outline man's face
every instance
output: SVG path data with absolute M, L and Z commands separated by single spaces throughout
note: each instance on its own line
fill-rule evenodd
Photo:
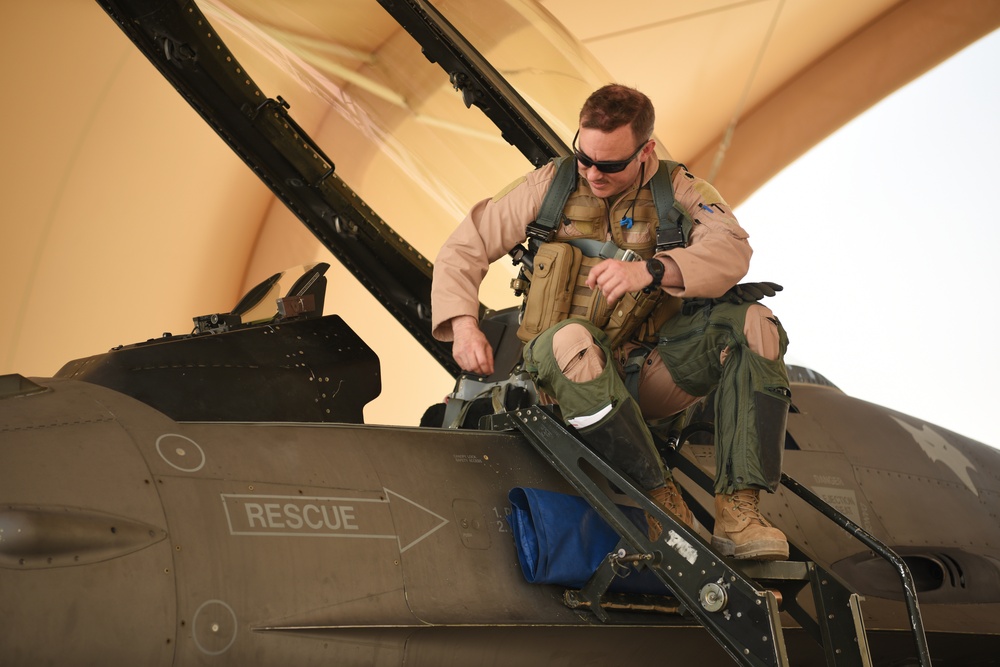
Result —
M 627 160 L 632 156 L 627 165 L 622 171 L 615 173 L 602 172 L 596 164 L 586 168 L 578 158 L 577 165 L 579 174 L 586 179 L 595 195 L 606 198 L 615 196 L 627 190 L 637 179 L 642 161 L 646 159 L 653 150 L 655 143 L 650 140 L 636 153 L 639 142 L 634 136 L 630 126 L 625 125 L 607 133 L 595 128 L 580 128 L 577 146 L 578 152 L 583 154 L 591 162 L 610 162 Z

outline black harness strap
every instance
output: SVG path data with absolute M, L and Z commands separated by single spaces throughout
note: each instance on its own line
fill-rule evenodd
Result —
M 556 173 L 543 201 L 536 220 L 527 225 L 527 237 L 540 243 L 545 243 L 551 240 L 559 223 L 562 219 L 565 205 L 569 197 L 576 187 L 576 161 L 574 157 L 564 157 L 553 158 L 556 168 Z
M 676 202 L 671 179 L 673 171 L 679 166 L 684 167 L 680 163 L 669 161 L 661 161 L 659 168 L 650 181 L 650 185 L 654 203 L 660 222 L 657 229 L 656 253 L 676 247 L 685 247 L 689 240 L 693 222 L 689 214 Z
M 689 215 L 675 200 L 671 178 L 674 171 L 681 163 L 663 160 L 650 181 L 651 192 L 658 218 L 656 252 L 687 245 L 693 223 Z M 559 223 L 562 219 L 565 206 L 577 183 L 576 159 L 570 155 L 553 159 L 556 169 L 556 173 L 543 201 L 536 220 L 527 226 L 527 237 L 539 243 L 544 243 L 551 240 Z

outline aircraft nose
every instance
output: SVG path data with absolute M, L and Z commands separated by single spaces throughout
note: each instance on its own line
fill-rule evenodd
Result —
M 76 508 L 46 508 L 13 506 L 0 511 L 0 565 L 25 568 L 61 567 L 99 562 L 139 550 L 166 537 L 165 530 L 139 522 Z

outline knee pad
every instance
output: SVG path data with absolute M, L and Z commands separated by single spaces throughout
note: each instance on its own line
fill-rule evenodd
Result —
M 766 360 L 778 360 L 783 353 L 780 323 L 769 308 L 755 302 L 747 308 L 744 315 L 744 323 L 743 330 L 749 349 Z
M 588 329 L 578 323 L 571 323 L 557 330 L 552 337 L 552 350 L 553 356 L 563 375 L 573 382 L 584 382 L 592 380 L 598 377 L 604 369 L 607 358 L 601 346 L 596 342 Z
M 572 381 L 563 372 L 559 357 L 563 354 L 588 353 L 594 345 L 607 361 L 612 358 L 603 332 L 589 322 L 577 319 L 563 321 L 545 331 L 529 343 L 524 350 L 525 369 L 533 376 L 539 389 L 555 398 L 567 423 L 580 417 L 601 417 L 595 422 L 578 430 L 583 440 L 647 490 L 661 486 L 665 479 L 665 470 L 637 404 L 630 395 L 613 363 L 604 363 L 602 371 L 590 380 L 579 382 Z
M 566 335 L 560 337 L 560 342 L 571 341 L 586 342 L 578 338 L 581 330 L 586 331 L 604 359 L 611 359 L 611 352 L 606 345 L 606 337 L 597 327 L 586 321 L 578 319 L 563 320 L 540 334 L 526 346 L 523 354 L 526 370 L 531 374 L 539 389 L 554 398 L 559 404 L 564 419 L 568 420 L 580 416 L 591 415 L 610 404 L 617 405 L 628 397 L 628 393 L 613 364 L 607 362 L 596 376 L 586 381 L 573 381 L 563 371 L 555 349 L 554 338 L 565 328 L 571 329 Z M 573 350 L 573 344 L 566 349 Z

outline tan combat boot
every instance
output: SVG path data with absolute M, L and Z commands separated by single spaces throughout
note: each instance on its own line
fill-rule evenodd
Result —
M 695 530 L 695 520 L 693 514 L 687 505 L 676 482 L 672 478 L 667 480 L 665 485 L 649 492 L 652 499 L 659 505 L 664 508 L 693 530 Z M 648 533 L 651 541 L 657 541 L 664 530 L 661 523 L 651 515 L 647 513 Z
M 720 494 L 715 496 L 715 525 L 711 544 L 724 555 L 740 559 L 767 560 L 788 560 L 789 548 L 785 535 L 778 529 L 773 527 L 761 514 L 758 509 L 759 491 L 755 489 L 738 490 L 731 495 Z

